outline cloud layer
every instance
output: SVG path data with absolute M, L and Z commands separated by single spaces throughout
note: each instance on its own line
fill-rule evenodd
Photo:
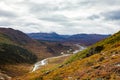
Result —
M 0 27 L 8 27 L 20 30 L 27 33 L 36 32 L 56 32 L 62 34 L 68 34 L 87 33 L 92 33 L 107 34 L 111 34 L 116 32 L 120 30 L 120 0 L 0 0 Z

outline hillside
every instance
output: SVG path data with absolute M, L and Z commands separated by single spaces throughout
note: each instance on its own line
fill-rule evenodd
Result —
M 9 29 L 5 28 L 7 29 L 3 28 L 0 28 L 0 64 L 10 64 L 14 63 L 12 64 L 21 63 L 32 63 L 36 62 L 37 58 L 34 54 L 29 51 L 18 44 L 24 44 L 26 42 L 30 40 L 30 38 L 25 37 L 25 39 L 24 39 L 17 34 L 22 34 L 24 33 L 17 31 L 12 30 L 14 29 Z M 18 35 L 17 37 L 14 35 Z M 15 32 L 17 33 L 14 33 Z
M 107 35 L 93 34 L 82 34 L 68 35 L 62 35 L 55 33 L 31 33 L 27 35 L 34 39 L 42 40 L 51 41 L 55 41 L 65 43 L 73 43 L 76 44 L 74 43 L 78 44 L 76 43 L 82 44 L 88 46 L 93 44 L 111 35 Z
M 35 40 L 33 40 L 25 34 L 23 32 L 16 30 L 15 30 L 11 28 L 0 28 L 0 33 L 1 33 L 7 36 L 10 40 L 14 42 L 14 43 L 21 44 L 23 45 L 34 41 Z
M 9 28 L 0 28 L 0 74 L 5 74 L 4 77 L 6 74 L 12 77 L 14 77 L 22 75 L 29 72 L 33 64 L 34 63 L 38 61 L 39 60 L 49 57 L 53 56 L 62 55 L 60 54 L 63 50 L 63 52 L 68 50 L 71 47 L 67 46 L 57 43 L 50 43 L 42 41 L 39 41 L 32 39 L 24 33 L 20 31 Z M 20 66 L 17 66 L 18 65 Z
M 106 39 L 101 41 L 81 52 L 72 56 L 68 59 L 67 63 L 68 64 L 61 68 L 59 68 L 48 74 L 46 74 L 43 78 L 42 76 L 43 80 L 51 79 L 56 80 L 66 80 L 71 79 L 76 80 L 74 79 L 81 80 L 119 80 L 120 78 L 120 32 L 119 32 L 115 34 Z M 73 66 L 74 65 L 76 66 Z
M 11 64 L 26 63 L 33 63 L 37 61 L 37 57 L 33 54 L 27 50 L 18 46 L 9 44 L 0 43 L 0 65 L 3 64 Z
M 29 74 L 26 76 L 28 76 L 26 80 L 29 80 L 29 78 L 32 80 L 120 80 L 120 32 L 117 33 L 95 44 L 91 46 L 85 50 L 76 54 L 72 55 L 69 59 L 67 59 L 63 65 L 55 68 L 51 70 L 52 69 L 50 69 L 45 72 L 40 72 L 43 69 L 37 71 L 39 71 L 39 76 L 35 77 L 35 71 L 32 75 L 31 73 L 32 78 L 30 78 Z
M 0 28 L 0 40 L 1 42 L 5 42 L 6 44 L 6 42 L 10 44 L 15 44 L 27 49 L 33 53 L 38 57 L 38 60 L 40 60 L 48 57 L 60 55 L 61 52 L 63 51 L 63 52 L 67 51 L 70 47 L 70 46 L 63 45 L 57 42 L 58 43 L 49 43 L 45 41 L 38 41 L 31 38 L 24 33 L 20 31 L 9 28 Z M 59 45 L 59 44 L 63 47 L 59 47 L 56 45 Z
M 44 59 L 45 58 L 54 56 L 61 55 L 61 52 L 65 52 L 71 48 L 70 46 L 61 44 L 62 43 L 57 42 L 53 42 L 39 41 L 32 39 L 24 33 L 20 31 L 12 29 L 13 28 L 0 28 L 0 43 L 4 43 L 18 46 L 26 49 L 34 54 L 38 57 L 38 60 Z
M 19 41 L 18 38 L 14 37 L 16 36 L 14 35 L 18 33 L 13 34 L 15 33 L 10 31 L 14 31 L 12 29 L 8 29 L 0 28 L 0 77 L 2 78 L 6 78 L 4 79 L 11 78 L 8 76 L 13 76 L 11 77 L 16 76 L 23 75 L 25 73 L 29 71 L 29 69 L 28 64 L 29 66 L 31 65 L 37 61 L 37 56 L 30 51 L 29 51 L 21 46 L 20 44 L 24 44 L 25 42 L 23 41 Z M 24 68 L 27 67 L 28 67 L 28 69 Z

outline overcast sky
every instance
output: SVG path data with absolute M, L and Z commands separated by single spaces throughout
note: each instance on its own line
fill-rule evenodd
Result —
M 68 34 L 87 33 L 91 33 L 108 34 L 112 34 L 120 30 L 120 0 L 0 0 L 0 27 L 7 27 L 17 29 L 22 31 L 26 33 L 37 32 L 56 32 L 60 34 Z

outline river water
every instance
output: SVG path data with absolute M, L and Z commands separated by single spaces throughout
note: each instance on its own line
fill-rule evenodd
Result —
M 58 58 L 66 56 L 69 56 L 71 54 L 64 54 L 60 56 L 47 58 L 37 62 L 37 63 L 34 64 L 32 71 L 33 72 L 39 69 L 40 67 L 45 65 L 48 64 L 48 59 Z M 84 47 L 78 44 L 74 44 L 80 49 L 73 51 L 73 54 L 77 53 L 85 49 L 87 47 Z

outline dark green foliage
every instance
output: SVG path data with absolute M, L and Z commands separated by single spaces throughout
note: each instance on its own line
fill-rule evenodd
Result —
M 18 46 L 9 44 L 1 43 L 0 46 L 0 64 L 6 64 L 11 63 L 9 64 L 23 63 L 32 63 L 36 62 L 37 58 L 37 57 L 27 50 Z
M 88 57 L 94 54 L 101 52 L 104 48 L 103 46 L 98 46 L 94 47 L 90 48 L 90 49 L 86 55 L 86 57 Z

